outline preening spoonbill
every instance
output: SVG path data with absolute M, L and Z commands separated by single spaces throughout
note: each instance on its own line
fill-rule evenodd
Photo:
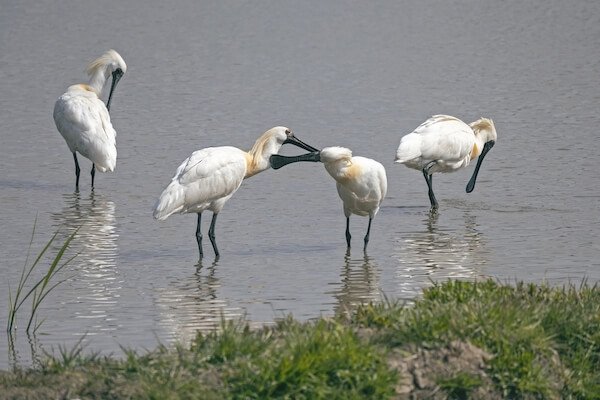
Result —
M 115 87 L 127 69 L 126 65 L 122 57 L 114 50 L 109 50 L 102 55 L 88 64 L 86 71 L 90 78 L 87 84 L 81 83 L 70 86 L 64 94 L 59 97 L 55 104 L 53 115 L 57 128 L 65 140 L 74 157 L 76 177 L 76 189 L 79 185 L 80 168 L 77 157 L 77 152 L 92 161 L 93 165 L 91 171 L 91 186 L 94 187 L 95 167 L 101 172 L 113 171 L 116 165 L 116 132 L 111 123 L 109 113 L 110 104 Z M 107 80 L 112 73 L 112 82 L 106 107 L 100 99 L 101 94 Z
M 204 210 L 209 210 L 213 213 L 208 235 L 217 258 L 220 256 L 215 239 L 215 224 L 218 214 L 228 199 L 237 191 L 243 180 L 269 168 L 269 157 L 277 153 L 284 144 L 290 143 L 309 151 L 318 151 L 317 149 L 304 143 L 294 136 L 289 128 L 278 126 L 267 131 L 257 139 L 251 150 L 247 152 L 231 146 L 211 147 L 196 151 L 179 166 L 171 182 L 164 190 L 155 204 L 153 214 L 156 219 L 163 220 L 175 213 L 197 213 L 197 221 L 196 236 L 200 257 L 203 258 L 201 226 L 201 215 Z
M 473 174 L 466 187 L 466 192 L 469 193 L 473 191 L 480 166 L 487 152 L 494 146 L 497 136 L 494 124 L 491 119 L 483 118 L 468 124 L 452 116 L 444 115 L 434 115 L 419 126 L 411 133 L 402 137 L 394 162 L 404 164 L 408 167 L 422 171 L 428 186 L 428 193 L 432 210 L 438 209 L 438 204 L 432 188 L 432 174 L 438 172 L 451 172 L 467 166 L 474 158 L 479 157 Z
M 343 208 L 346 219 L 346 239 L 348 248 L 351 248 L 351 235 L 349 229 L 349 219 L 351 214 L 362 216 L 369 216 L 367 232 L 364 238 L 364 250 L 366 250 L 369 239 L 372 220 L 378 212 L 387 191 L 387 180 L 385 168 L 378 162 L 372 159 L 358 156 L 352 156 L 352 150 L 341 147 L 326 147 L 321 150 L 320 159 L 328 173 L 335 179 L 338 193 L 343 202 Z
M 275 155 L 271 157 L 270 161 L 273 168 L 278 169 L 287 164 L 302 161 L 323 162 L 326 170 L 336 181 L 337 191 L 343 202 L 343 207 L 346 218 L 346 239 L 348 248 L 351 248 L 351 235 L 349 229 L 349 218 L 352 213 L 361 216 L 369 216 L 369 220 L 367 232 L 364 238 L 364 249 L 366 249 L 369 239 L 372 220 L 377 213 L 387 191 L 387 179 L 385 169 L 381 163 L 371 159 L 357 156 L 353 157 L 351 150 L 341 147 L 326 147 L 318 153 L 315 152 L 293 157 Z
M 385 168 L 379 162 L 365 157 L 352 156 L 352 150 L 342 147 L 326 147 L 320 151 L 297 156 L 285 156 L 275 155 L 271 156 L 270 161 L 273 168 L 277 169 L 294 162 L 302 161 L 323 162 L 326 170 L 336 181 L 337 191 L 343 202 L 343 207 L 346 218 L 346 239 L 348 248 L 351 248 L 351 235 L 349 229 L 349 218 L 352 213 L 361 216 L 369 216 L 369 220 L 367 232 L 364 238 L 364 249 L 366 249 L 369 239 L 372 220 L 378 211 L 387 191 L 387 180 Z

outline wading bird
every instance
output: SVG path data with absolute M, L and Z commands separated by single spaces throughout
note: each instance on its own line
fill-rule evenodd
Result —
M 343 147 L 325 147 L 318 153 L 310 153 L 298 156 L 285 156 L 275 155 L 271 157 L 270 161 L 273 168 L 278 169 L 290 163 L 301 161 L 323 162 L 326 170 L 336 181 L 337 191 L 343 202 L 343 207 L 346 218 L 346 239 L 348 248 L 351 248 L 351 235 L 349 229 L 349 219 L 351 214 L 362 216 L 369 216 L 367 232 L 364 238 L 364 250 L 366 250 L 369 239 L 372 220 L 378 212 L 387 191 L 387 179 L 385 169 L 379 162 L 365 157 L 353 156 L 351 150 Z
M 79 186 L 80 169 L 77 157 L 77 152 L 90 160 L 93 164 L 91 171 L 91 186 L 94 187 L 94 180 L 96 167 L 100 172 L 112 171 L 115 169 L 117 156 L 116 145 L 116 132 L 111 123 L 109 113 L 110 104 L 115 87 L 127 69 L 126 65 L 122 57 L 114 50 L 110 50 L 88 64 L 86 71 L 90 78 L 87 84 L 81 83 L 70 86 L 64 94 L 59 97 L 55 104 L 53 115 L 57 128 L 65 140 L 74 157 L 76 178 L 76 190 Z M 107 80 L 112 74 L 112 82 L 106 106 L 100 98 L 104 86 Z
M 434 115 L 419 126 L 411 133 L 403 136 L 397 151 L 395 161 L 414 169 L 421 170 L 428 185 L 428 192 L 432 212 L 439 207 L 432 188 L 432 174 L 438 172 L 452 172 L 458 169 L 466 167 L 474 158 L 479 157 L 473 174 L 466 187 L 466 192 L 469 193 L 473 191 L 480 166 L 487 152 L 494 146 L 497 136 L 493 121 L 484 117 L 468 124 L 454 117 L 446 115 Z
M 208 234 L 216 257 L 220 257 L 215 238 L 215 224 L 218 214 L 228 199 L 237 191 L 243 180 L 269 168 L 269 157 L 277 153 L 284 144 L 290 143 L 312 152 L 319 150 L 300 141 L 288 128 L 279 126 L 269 130 L 258 138 L 251 150 L 247 152 L 231 146 L 211 147 L 196 151 L 179 166 L 171 182 L 164 190 L 155 204 L 153 215 L 157 220 L 163 220 L 175 213 L 197 213 L 196 238 L 201 259 L 203 256 L 201 226 L 201 215 L 204 210 L 209 210 L 213 212 L 212 219 Z
M 346 219 L 346 239 L 348 248 L 351 248 L 351 236 L 349 228 L 349 219 L 351 214 L 362 216 L 369 216 L 367 232 L 364 238 L 364 250 L 366 251 L 369 239 L 372 220 L 378 212 L 387 191 L 387 180 L 385 168 L 378 162 L 372 159 L 358 156 L 353 157 L 350 149 L 339 147 L 329 147 L 321 149 L 320 158 L 329 174 L 335 179 L 338 193 L 343 202 L 343 208 Z

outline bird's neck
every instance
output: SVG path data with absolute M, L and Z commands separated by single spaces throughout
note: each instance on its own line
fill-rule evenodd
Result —
M 257 174 L 269 168 L 269 161 L 260 155 L 255 155 L 250 151 L 245 154 L 246 158 L 246 174 L 244 178 L 248 178 Z
M 357 174 L 358 170 L 357 171 L 358 166 L 354 164 L 349 160 L 344 159 L 342 160 L 338 160 L 331 162 L 324 163 L 325 168 L 327 171 L 337 182 L 344 183 L 353 178 Z
M 91 75 L 89 80 L 88 85 L 93 88 L 96 93 L 100 96 L 102 92 L 104 86 L 109 75 L 106 68 L 99 68 Z
M 484 148 L 484 147 L 488 140 L 488 136 L 480 134 L 476 134 L 475 137 L 475 142 L 472 149 L 470 157 L 471 161 L 472 160 L 480 156 Z
M 490 119 L 482 118 L 468 125 L 473 129 L 475 139 L 475 143 L 471 152 L 471 160 L 479 156 L 483 150 L 486 143 L 491 140 L 495 140 L 496 138 L 495 128 L 492 121 Z
M 470 155 L 470 159 L 472 160 L 476 158 L 481 154 L 483 147 L 484 143 L 481 137 L 475 136 L 475 141 L 472 148 Z
M 265 134 L 257 140 L 251 150 L 248 151 L 246 156 L 247 164 L 247 172 L 245 177 L 247 178 L 265 170 L 270 167 L 269 161 L 270 155 L 277 154 L 282 145 L 276 142 L 275 138 L 270 135 Z

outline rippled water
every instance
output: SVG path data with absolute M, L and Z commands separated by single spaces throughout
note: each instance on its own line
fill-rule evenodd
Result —
M 191 338 L 197 330 L 213 330 L 223 318 L 246 317 L 255 327 L 291 313 L 302 320 L 351 311 L 359 303 L 387 297 L 412 300 L 435 280 L 494 277 L 503 281 L 596 282 L 600 279 L 600 179 L 596 173 L 600 51 L 600 2 L 519 1 L 327 2 L 161 2 L 56 2 L 24 0 L 0 7 L 0 190 L 1 322 L 6 320 L 9 283 L 13 289 L 18 281 L 35 224 L 30 261 L 59 229 L 49 254 L 55 254 L 72 231 L 80 229 L 67 256 L 77 255 L 59 276 L 66 280 L 47 298 L 38 314 L 45 319 L 35 335 L 24 334 L 25 311 L 21 316 L 14 345 L 0 336 L 0 367 L 27 362 L 62 345 L 72 347 L 82 338 L 88 349 L 120 354 L 120 345 L 140 349 Z M 346 254 L 344 233 L 345 221 L 333 181 L 320 164 L 305 163 L 265 172 L 246 181 L 218 217 L 217 238 L 222 256 L 216 263 L 205 242 L 206 259 L 198 265 L 194 216 L 173 216 L 161 224 L 151 218 L 151 207 L 181 161 L 197 148 L 231 144 L 247 149 L 262 132 L 275 125 L 289 125 L 303 141 L 318 147 L 340 145 L 385 164 L 389 183 L 388 195 L 374 223 L 367 255 L 360 248 L 368 220 L 354 216 L 350 223 L 356 248 Z M 69 84 L 84 81 L 84 63 L 113 46 L 124 56 L 129 68 L 114 97 L 111 113 L 118 135 L 119 160 L 116 173 L 96 175 L 96 191 L 89 191 L 89 162 L 82 161 L 81 192 L 75 194 L 72 159 L 52 120 L 53 103 Z M 469 121 L 485 115 L 494 119 L 500 139 L 483 164 L 476 190 L 468 195 L 463 191 L 472 170 L 433 177 L 441 211 L 432 217 L 422 174 L 392 163 L 400 138 L 435 113 L 448 113 Z

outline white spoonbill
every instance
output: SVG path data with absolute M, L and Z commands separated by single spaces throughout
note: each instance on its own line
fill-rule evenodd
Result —
M 203 258 L 201 226 L 201 215 L 204 210 L 209 210 L 213 213 L 208 235 L 217 258 L 219 254 L 215 239 L 215 224 L 218 214 L 228 199 L 237 191 L 243 180 L 269 168 L 269 157 L 277 153 L 283 144 L 290 143 L 309 151 L 319 151 L 304 143 L 295 137 L 291 130 L 285 127 L 278 126 L 267 131 L 257 139 L 251 150 L 247 152 L 231 146 L 211 147 L 196 151 L 179 166 L 171 182 L 164 190 L 155 204 L 153 215 L 157 220 L 163 220 L 175 213 L 197 213 L 197 221 L 196 236 L 200 257 Z
M 351 214 L 362 216 L 369 216 L 367 232 L 364 238 L 364 250 L 366 250 L 369 239 L 372 220 L 378 212 L 387 191 L 387 180 L 385 168 L 378 162 L 372 159 L 358 156 L 353 157 L 350 149 L 339 147 L 328 147 L 321 150 L 320 158 L 329 174 L 335 179 L 338 193 L 343 202 L 343 208 L 346 219 L 346 239 L 348 248 L 351 248 L 351 235 L 349 229 L 349 219 Z
M 90 78 L 87 84 L 81 83 L 70 86 L 64 94 L 59 97 L 55 104 L 53 115 L 57 128 L 65 140 L 74 157 L 76 178 L 76 190 L 79 186 L 80 169 L 77 157 L 77 152 L 92 161 L 93 165 L 91 171 L 91 186 L 94 187 L 95 167 L 101 172 L 113 171 L 116 165 L 117 152 L 116 147 L 116 133 L 110 121 L 109 110 L 113 92 L 118 82 L 128 68 L 123 59 L 116 51 L 111 49 L 87 65 L 86 71 Z M 106 107 L 100 99 L 101 94 L 107 80 L 112 73 L 112 82 Z
M 280 168 L 287 164 L 302 161 L 323 162 L 326 170 L 336 181 L 337 191 L 343 202 L 343 207 L 346 218 L 346 239 L 348 248 L 351 248 L 351 235 L 349 229 L 349 219 L 351 214 L 362 216 L 369 216 L 367 232 L 364 238 L 364 248 L 365 252 L 369 240 L 371 223 L 378 211 L 387 191 L 387 180 L 385 168 L 379 162 L 365 157 L 352 156 L 352 150 L 341 147 L 325 147 L 318 153 L 310 153 L 293 157 L 275 155 L 271 157 L 271 164 L 274 169 Z
M 428 186 L 428 192 L 432 211 L 439 207 L 432 188 L 432 174 L 438 172 L 451 172 L 467 166 L 475 158 L 479 156 L 474 172 L 466 187 L 466 192 L 469 193 L 473 191 L 480 166 L 487 152 L 494 146 L 497 136 L 494 124 L 491 119 L 483 118 L 468 124 L 452 116 L 444 115 L 434 115 L 419 126 L 411 133 L 402 137 L 394 162 L 404 164 L 408 167 L 422 171 Z

